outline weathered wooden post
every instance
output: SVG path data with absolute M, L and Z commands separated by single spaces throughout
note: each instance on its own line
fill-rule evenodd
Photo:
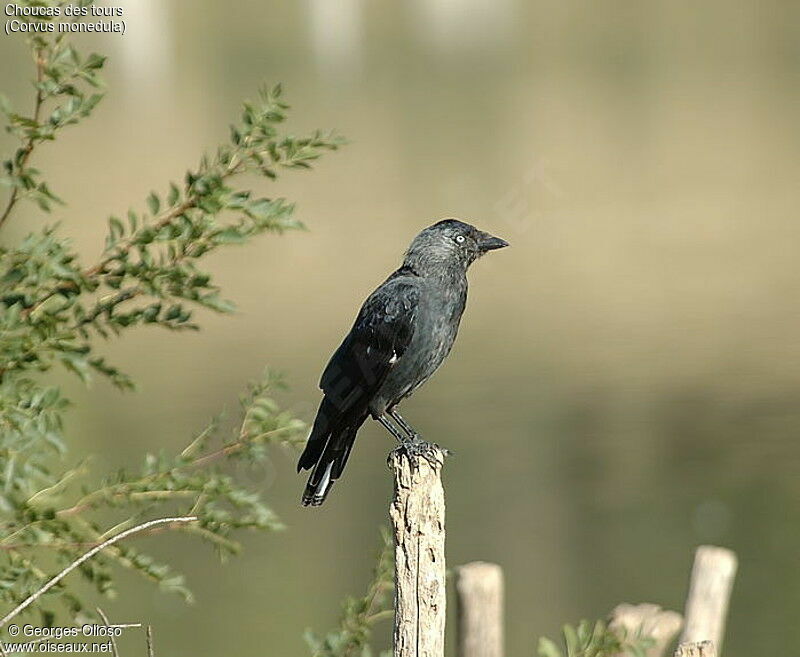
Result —
M 668 610 L 664 610 L 658 605 L 647 603 L 633 605 L 624 603 L 619 605 L 612 611 L 609 624 L 612 629 L 622 630 L 629 636 L 641 635 L 653 638 L 653 645 L 645 651 L 646 657 L 662 657 L 682 627 L 683 619 L 679 613 Z
M 441 475 L 445 452 L 433 445 L 431 461 L 420 457 L 413 464 L 403 449 L 394 450 L 387 459 L 394 476 L 394 495 L 390 508 L 395 547 L 395 590 L 394 657 L 443 657 L 446 609 L 445 530 L 445 506 Z
M 674 657 L 717 657 L 717 653 L 712 642 L 710 641 L 703 641 L 698 643 L 681 643 L 677 648 L 674 654 Z
M 730 595 L 737 567 L 737 559 L 735 553 L 725 548 L 710 546 L 700 546 L 696 552 L 684 614 L 685 623 L 680 643 L 712 642 L 717 654 L 722 655 L 721 647 L 724 634 Z
M 456 569 L 456 586 L 458 605 L 458 657 L 503 657 L 503 603 L 504 593 L 503 572 L 499 565 L 483 562 L 472 562 Z

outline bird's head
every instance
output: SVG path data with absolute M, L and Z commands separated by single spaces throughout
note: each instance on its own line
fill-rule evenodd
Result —
M 415 237 L 406 253 L 404 263 L 410 266 L 421 273 L 458 268 L 466 271 L 470 264 L 487 252 L 509 246 L 505 240 L 482 231 L 471 225 L 453 218 L 442 220 L 423 230 Z

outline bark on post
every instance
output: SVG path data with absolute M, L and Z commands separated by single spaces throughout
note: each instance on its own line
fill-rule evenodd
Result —
M 441 481 L 441 470 L 445 453 L 435 445 L 432 452 L 437 465 L 432 465 L 424 458 L 417 458 L 414 465 L 402 449 L 394 450 L 389 457 L 389 464 L 394 476 L 394 496 L 390 509 L 395 545 L 395 592 L 394 657 L 443 657 L 446 603 L 445 578 L 445 512 L 444 493 Z
M 700 546 L 696 552 L 684 614 L 685 624 L 680 643 L 696 643 L 710 640 L 716 648 L 716 652 L 721 655 L 721 646 L 724 633 L 730 595 L 737 567 L 736 555 L 728 549 L 711 546 Z
M 697 643 L 681 643 L 676 650 L 673 657 L 717 657 L 717 653 L 712 642 L 710 640 Z
M 503 599 L 504 595 L 503 574 L 501 567 L 495 564 L 483 562 L 473 562 L 460 567 L 456 571 L 456 587 L 458 599 L 458 657 L 503 657 Z

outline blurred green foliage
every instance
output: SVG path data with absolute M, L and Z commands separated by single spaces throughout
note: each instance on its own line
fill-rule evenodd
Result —
M 576 627 L 568 624 L 564 625 L 562 629 L 564 649 L 550 639 L 545 637 L 540 638 L 537 653 L 539 657 L 646 657 L 647 651 L 655 643 L 652 638 L 636 634 L 629 636 L 624 630 L 611 628 L 608 624 L 603 621 L 592 623 L 583 619 Z
M 273 396 L 282 383 L 271 373 L 242 396 L 240 416 L 230 435 L 221 416 L 214 419 L 179 453 L 147 454 L 139 471 L 122 470 L 106 476 L 96 485 L 89 484 L 87 461 L 65 469 L 64 414 L 69 404 L 59 387 L 49 384 L 47 374 L 59 364 L 87 383 L 92 376 L 105 377 L 121 390 L 132 390 L 133 381 L 97 351 L 101 340 L 124 336 L 134 326 L 151 325 L 172 330 L 195 329 L 194 310 L 199 306 L 222 314 L 234 310 L 200 264 L 205 256 L 221 247 L 244 243 L 265 232 L 279 233 L 302 226 L 293 216 L 293 205 L 281 198 L 262 198 L 232 184 L 241 174 L 258 173 L 273 181 L 282 169 L 307 169 L 324 151 L 336 149 L 342 141 L 334 135 L 287 136 L 278 131 L 287 111 L 279 86 L 261 90 L 257 103 L 245 103 L 240 124 L 231 127 L 231 139 L 185 174 L 182 184 L 169 183 L 167 194 L 150 193 L 144 211 L 130 210 L 125 221 L 110 216 L 104 251 L 92 265 L 83 263 L 56 225 L 28 235 L 19 244 L 0 248 L 0 579 L 0 601 L 13 606 L 41 588 L 51 575 L 41 565 L 67 566 L 89 548 L 147 519 L 180 515 L 197 516 L 197 522 L 170 525 L 166 528 L 195 535 L 213 544 L 222 556 L 238 552 L 234 532 L 244 529 L 278 530 L 282 525 L 258 493 L 220 467 L 234 460 L 264 461 L 270 444 L 290 444 L 302 438 L 304 423 L 279 407 Z M 6 100 L 1 104 L 8 131 L 20 144 L 3 165 L 2 183 L 11 190 L 0 217 L 0 227 L 11 218 L 20 201 L 33 201 L 46 213 L 60 200 L 29 161 L 39 145 L 56 139 L 61 129 L 87 119 L 102 97 L 100 73 L 106 58 L 93 53 L 84 57 L 60 35 L 50 40 L 37 35 L 28 40 L 36 69 L 34 110 L 30 117 L 14 111 Z M 192 599 L 182 577 L 169 566 L 128 545 L 116 544 L 82 565 L 79 572 L 100 594 L 115 594 L 114 563 L 135 571 L 162 587 Z M 86 612 L 87 602 L 76 585 L 56 586 L 34 603 L 48 624 L 58 601 L 74 619 Z
M 373 650 L 369 643 L 373 626 L 378 622 L 390 618 L 393 613 L 392 603 L 393 583 L 393 543 L 391 535 L 387 529 L 381 531 L 383 545 L 373 572 L 373 577 L 363 597 L 358 598 L 348 597 L 343 604 L 343 612 L 338 628 L 321 638 L 309 630 L 305 635 L 306 642 L 312 652 L 312 657 L 373 657 Z M 392 653 L 385 651 L 380 653 L 380 657 L 387 657 Z

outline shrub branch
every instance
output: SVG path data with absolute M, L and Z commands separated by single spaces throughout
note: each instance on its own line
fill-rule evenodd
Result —
M 197 516 L 184 516 L 182 517 L 170 517 L 151 520 L 124 531 L 114 536 L 94 547 L 72 563 L 52 578 L 43 586 L 29 596 L 0 620 L 0 628 L 4 627 L 6 624 L 74 570 L 103 550 L 130 536 L 158 525 L 187 523 L 197 521 Z

